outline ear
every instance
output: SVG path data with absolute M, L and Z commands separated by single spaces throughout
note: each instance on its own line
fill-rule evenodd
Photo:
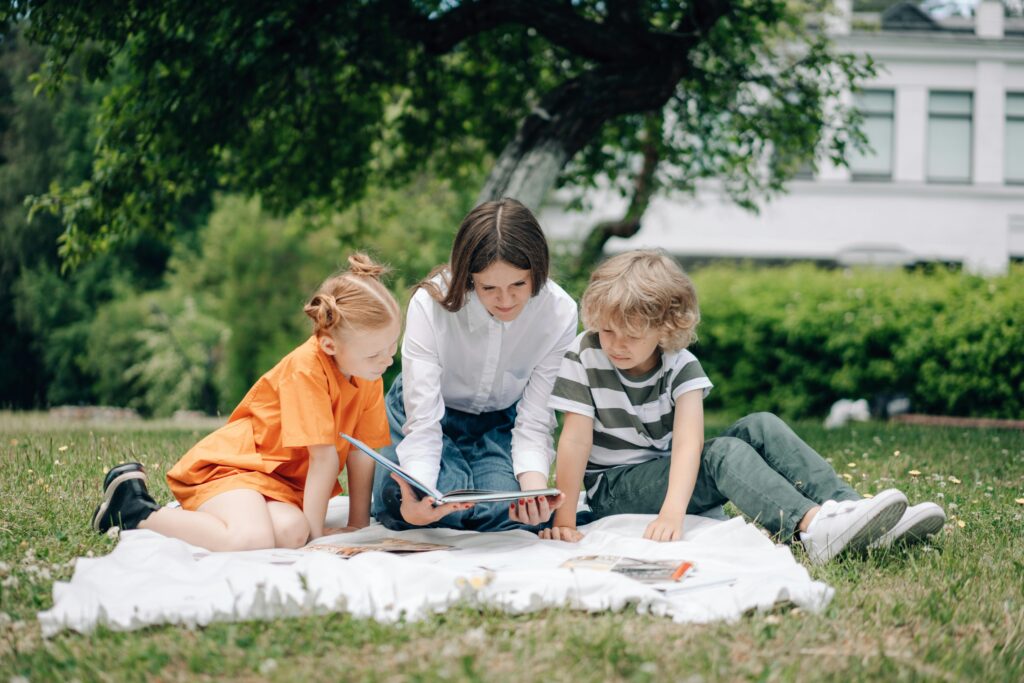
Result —
M 338 352 L 336 340 L 329 334 L 323 334 L 318 337 L 319 344 L 322 351 L 329 356 L 335 356 Z

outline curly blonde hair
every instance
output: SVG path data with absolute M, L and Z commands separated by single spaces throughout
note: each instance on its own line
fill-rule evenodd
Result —
M 583 323 L 588 330 L 597 331 L 604 325 L 610 324 L 634 335 L 642 335 L 653 329 L 660 330 L 659 345 L 663 351 L 670 352 L 681 350 L 696 340 L 696 328 L 700 320 L 700 316 L 695 285 L 673 258 L 658 250 L 638 250 L 617 255 L 606 260 L 594 270 L 581 302 Z
M 400 308 L 394 297 L 379 279 L 389 270 L 363 253 L 355 253 L 348 257 L 349 268 L 334 275 L 323 282 L 305 306 L 304 311 L 313 322 L 313 331 L 315 335 L 337 334 L 354 330 L 376 330 L 400 319 Z

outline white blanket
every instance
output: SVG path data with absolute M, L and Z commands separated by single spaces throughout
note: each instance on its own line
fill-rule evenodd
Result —
M 786 546 L 777 546 L 755 527 L 738 518 L 722 522 L 688 515 L 682 542 L 660 543 L 644 540 L 641 535 L 651 515 L 623 515 L 606 518 L 581 528 L 586 537 L 578 544 L 542 540 L 527 531 L 484 533 L 438 529 L 392 532 L 377 524 L 354 533 L 324 538 L 317 541 L 355 543 L 392 537 L 454 545 L 457 549 L 405 555 L 371 552 L 344 559 L 327 553 L 286 550 L 214 553 L 144 530 L 124 532 L 115 550 L 105 557 L 77 559 L 72 579 L 53 586 L 54 607 L 38 614 L 43 635 L 49 637 L 65 629 L 86 633 L 101 625 L 114 630 L 131 630 L 159 624 L 205 625 L 210 623 L 340 612 L 387 622 L 420 619 L 459 603 L 521 613 L 557 607 L 592 611 L 634 609 L 671 618 L 677 623 L 736 619 L 746 612 L 785 603 L 820 612 L 833 597 L 833 588 L 811 579 Z M 679 592 L 663 592 L 617 573 L 559 567 L 565 560 L 582 555 L 617 555 L 636 558 L 690 560 L 697 572 L 682 582 Z M 332 500 L 333 524 L 345 518 L 347 500 Z

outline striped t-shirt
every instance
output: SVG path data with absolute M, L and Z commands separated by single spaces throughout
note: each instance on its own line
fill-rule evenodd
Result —
M 587 468 L 588 473 L 612 467 L 638 463 L 670 455 L 674 417 L 675 401 L 681 394 L 700 389 L 706 397 L 712 386 L 696 357 L 685 349 L 670 353 L 662 353 L 660 363 L 648 373 L 637 377 L 627 376 L 616 369 L 601 347 L 598 333 L 585 331 L 575 339 L 563 358 L 548 406 L 555 410 L 580 414 L 594 418 L 593 445 Z

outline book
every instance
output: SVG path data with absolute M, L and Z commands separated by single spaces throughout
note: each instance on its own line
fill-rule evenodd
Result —
M 571 569 L 587 569 L 597 571 L 609 571 L 618 573 L 643 583 L 655 583 L 676 582 L 695 571 L 693 563 L 683 560 L 649 560 L 609 555 L 589 555 L 571 558 L 562 563 L 561 567 Z
M 412 541 L 407 539 L 387 538 L 376 541 L 349 544 L 321 543 L 304 546 L 301 551 L 326 552 L 348 558 L 364 552 L 385 552 L 401 554 L 410 553 L 427 552 L 453 549 L 451 545 Z
M 501 491 L 465 489 L 443 492 L 418 480 L 399 465 L 382 455 L 359 440 L 344 433 L 339 435 L 371 458 L 378 464 L 402 478 L 418 491 L 433 498 L 435 507 L 448 503 L 467 502 L 498 502 L 546 496 L 558 496 L 561 490 L 553 488 Z

